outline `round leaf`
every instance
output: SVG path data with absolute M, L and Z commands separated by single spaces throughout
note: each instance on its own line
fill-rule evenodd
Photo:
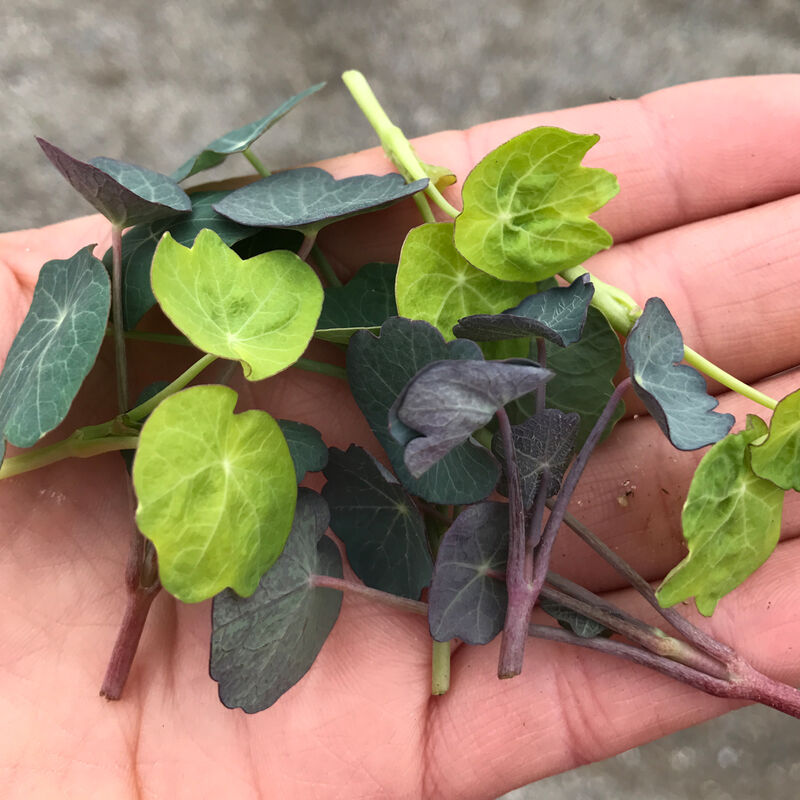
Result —
M 236 393 L 225 386 L 200 386 L 187 389 L 164 400 L 152 413 L 142 429 L 132 475 L 138 500 L 136 519 L 139 528 L 156 546 L 161 582 L 166 590 L 185 603 L 206 600 L 228 587 L 245 597 L 253 593 L 260 579 L 280 555 L 291 527 L 297 494 L 295 470 L 288 447 L 276 421 L 265 412 L 254 410 L 235 415 Z

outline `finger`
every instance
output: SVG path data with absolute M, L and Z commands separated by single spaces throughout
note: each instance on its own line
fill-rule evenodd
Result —
M 513 680 L 495 681 L 499 644 L 497 639 L 486 647 L 461 649 L 453 659 L 451 692 L 436 701 L 428 730 L 429 752 L 430 796 L 466 799 L 492 796 L 558 772 L 607 757 L 736 708 L 739 703 L 712 697 L 650 670 L 582 649 L 538 640 L 528 642 L 523 673 Z M 714 617 L 700 624 L 721 640 L 734 647 L 758 669 L 776 679 L 795 685 L 800 681 L 800 667 L 795 654 L 800 641 L 800 619 L 794 611 L 800 601 L 800 585 L 789 577 L 800 570 L 800 541 L 782 545 L 779 552 L 744 590 L 739 590 L 722 603 Z M 615 595 L 612 600 L 641 612 L 637 598 L 629 591 Z

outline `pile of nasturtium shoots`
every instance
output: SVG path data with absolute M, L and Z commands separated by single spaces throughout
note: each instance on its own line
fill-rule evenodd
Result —
M 695 363 L 724 383 L 727 376 L 689 349 L 663 300 L 650 297 L 641 309 L 627 294 L 590 276 L 580 265 L 613 240 L 590 216 L 619 191 L 615 176 L 580 163 L 599 137 L 543 126 L 499 146 L 474 167 L 462 186 L 463 212 L 455 211 L 439 190 L 455 180 L 445 169 L 424 164 L 385 115 L 361 75 L 350 71 L 344 78 L 399 172 L 338 179 L 313 166 L 270 174 L 250 147 L 299 102 L 323 87 L 312 86 L 265 117 L 216 139 L 168 176 L 104 157 L 85 162 L 40 139 L 45 154 L 71 185 L 110 220 L 113 246 L 101 262 L 91 246 L 42 267 L 30 307 L 0 375 L 0 447 L 29 448 L 62 422 L 108 335 L 115 341 L 119 414 L 50 445 L 4 458 L 0 479 L 65 459 L 121 450 L 131 471 L 138 526 L 127 577 L 130 608 L 145 608 L 161 587 L 185 604 L 213 599 L 210 670 L 224 704 L 255 713 L 273 704 L 308 671 L 337 620 L 343 591 L 359 591 L 429 617 L 434 693 L 446 691 L 451 640 L 480 645 L 502 635 L 499 676 L 519 674 L 527 637 L 544 637 L 634 659 L 717 695 L 758 698 L 798 716 L 798 693 L 755 672 L 739 656 L 680 617 L 672 607 L 692 596 L 703 615 L 765 561 L 778 542 L 784 491 L 800 489 L 800 391 L 777 402 L 730 382 L 774 412 L 768 421 L 751 414 L 742 433 L 730 434 L 735 418 L 719 412 Z M 697 468 L 681 517 L 689 555 L 669 573 L 657 592 L 568 512 L 566 508 L 595 445 L 609 435 L 623 412 L 622 395 L 630 386 L 679 451 L 710 447 Z M 315 427 L 257 410 L 235 413 L 237 393 L 223 383 L 190 385 L 215 360 L 227 360 L 254 383 L 293 367 L 317 370 L 345 381 L 385 453 L 328 448 Z M 327 225 L 399 202 L 417 203 L 423 222 L 408 233 L 397 264 L 369 262 L 343 286 L 314 239 Z M 548 569 L 555 535 L 570 527 L 629 580 L 683 637 L 673 639 Z M 124 343 L 137 337 L 200 350 L 196 364 L 173 380 L 152 386 L 138 399 L 128 397 Z M 181 182 L 242 152 L 262 176 L 239 189 L 184 192 Z M 119 698 L 142 630 L 122 625 L 101 692 Z M 304 357 L 314 337 L 346 348 L 346 369 Z M 157 304 L 176 330 L 173 334 L 143 330 L 140 321 Z M 344 580 L 340 550 L 328 532 L 338 537 L 361 584 Z M 326 480 L 321 494 L 299 486 L 306 473 L 322 471 Z M 548 626 L 529 624 L 535 604 L 557 620 Z M 631 377 L 613 385 L 623 357 Z M 455 219 L 436 223 L 431 202 Z

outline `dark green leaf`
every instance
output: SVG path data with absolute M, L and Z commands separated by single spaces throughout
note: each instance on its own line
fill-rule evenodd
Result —
M 324 469 L 328 459 L 328 449 L 323 440 L 319 431 L 310 425 L 289 420 L 276 420 L 287 442 L 294 466 L 298 484 L 302 481 L 307 472 L 316 472 Z
M 790 394 L 779 402 L 773 414 L 767 439 L 762 443 L 750 445 L 752 471 L 761 477 L 771 481 L 785 490 L 792 489 L 800 492 L 800 389 Z
M 594 638 L 599 636 L 606 637 L 611 636 L 613 632 L 598 622 L 582 615 L 554 601 L 540 597 L 538 603 L 541 609 L 550 616 L 557 620 L 562 627 L 574 633 L 581 638 Z
M 394 285 L 397 268 L 395 264 L 377 262 L 364 265 L 345 286 L 326 288 L 322 311 L 318 324 L 318 330 L 367 327 L 379 327 L 390 317 L 398 315 L 394 294 Z
M 303 99 L 323 88 L 326 83 L 319 83 L 293 96 L 268 115 L 258 120 L 226 133 L 213 141 L 179 167 L 171 176 L 174 181 L 179 182 L 201 171 L 209 169 L 223 162 L 228 155 L 245 150 Z
M 491 361 L 454 361 L 444 360 L 424 366 L 407 385 L 390 410 L 390 431 L 397 437 L 393 423 L 393 417 L 420 435 L 408 441 L 408 435 L 404 455 L 405 465 L 413 476 L 418 477 L 455 447 L 465 442 L 473 432 L 487 424 L 498 410 L 513 400 L 538 388 L 551 377 L 552 373 L 532 362 L 518 363 Z
M 144 223 L 176 212 L 191 210 L 191 199 L 171 178 L 145 168 L 108 158 L 96 158 L 87 163 L 74 158 L 45 140 L 36 138 L 48 158 L 74 188 L 116 227 L 124 227 Z
M 508 507 L 505 503 L 483 502 L 467 508 L 460 514 L 445 535 L 440 545 L 428 599 L 428 613 L 431 636 L 438 641 L 446 641 L 458 637 L 469 644 L 487 644 L 503 629 L 506 612 L 507 596 L 505 583 L 489 573 L 505 573 L 508 547 Z
M 343 576 L 338 547 L 324 534 L 328 523 L 328 512 L 322 497 L 306 489 L 300 489 L 292 529 L 284 551 L 270 570 L 262 577 L 254 595 L 243 599 L 230 590 L 223 591 L 213 600 L 210 675 L 218 682 L 220 699 L 229 708 L 241 708 L 248 713 L 255 713 L 272 705 L 304 676 L 313 663 L 338 617 L 342 596 L 340 591 L 313 587 L 310 582 L 311 575 Z
M 363 175 L 337 180 L 324 170 L 314 167 L 305 167 L 275 174 L 234 191 L 213 207 L 221 214 L 242 224 L 264 227 L 297 228 L 310 233 L 343 218 L 389 205 L 422 190 L 427 186 L 428 180 L 423 179 L 407 185 L 402 176 L 395 174 L 381 176 Z
M 533 502 L 544 469 L 550 470 L 550 480 L 548 484 L 548 497 L 558 493 L 564 472 L 574 452 L 576 436 L 581 419 L 577 413 L 565 413 L 553 408 L 547 408 L 519 425 L 512 426 L 512 436 L 516 453 L 524 505 L 527 509 Z M 502 465 L 506 463 L 502 436 L 497 432 L 492 439 L 492 449 Z M 504 479 L 498 488 L 503 494 L 507 494 L 507 484 Z
M 726 435 L 735 421 L 733 415 L 713 411 L 719 401 L 707 394 L 705 380 L 697 370 L 679 362 L 683 359 L 684 349 L 682 336 L 674 319 L 660 298 L 650 298 L 645 305 L 644 311 L 631 330 L 625 344 L 626 363 L 633 380 L 633 387 L 649 412 L 675 447 L 680 450 L 693 450 L 714 443 Z
M 423 520 L 412 499 L 399 484 L 388 482 L 367 452 L 352 444 L 346 452 L 331 447 L 329 463 L 324 472 L 328 481 L 322 493 L 329 506 L 331 515 L 330 527 L 345 544 L 348 560 L 359 578 L 367 585 L 392 594 L 418 599 L 422 590 L 430 581 L 432 562 L 426 540 Z
M 475 341 L 491 341 L 533 337 L 542 337 L 562 347 L 575 343 L 579 340 L 586 320 L 587 311 L 594 292 L 588 274 L 580 275 L 569 287 L 557 287 L 530 296 L 514 307 L 500 314 L 480 314 L 461 318 L 452 331 L 458 337 L 471 339 Z
M 433 503 L 460 504 L 475 502 L 489 495 L 497 482 L 499 470 L 494 458 L 483 448 L 468 442 L 456 448 L 421 478 L 412 478 L 403 461 L 403 448 L 389 432 L 389 410 L 410 379 L 426 364 L 443 359 L 482 359 L 480 349 L 473 343 L 462 339 L 446 343 L 439 332 L 427 323 L 398 317 L 389 319 L 382 327 L 380 337 L 364 331 L 357 332 L 351 340 L 347 353 L 347 370 L 353 396 L 389 457 L 396 474 L 411 493 Z
M 63 420 L 84 379 L 93 365 L 105 334 L 110 304 L 110 282 L 103 263 L 92 256 L 93 246 L 87 246 L 68 259 L 48 261 L 42 268 L 35 287 L 31 306 L 10 348 L 0 380 L 0 437 L 19 447 L 30 447 Z
M 297 252 L 303 240 L 303 236 L 299 231 L 270 228 L 258 228 L 256 233 L 234 244 L 231 248 L 243 259 L 248 259 L 258 255 L 276 250 L 288 250 Z

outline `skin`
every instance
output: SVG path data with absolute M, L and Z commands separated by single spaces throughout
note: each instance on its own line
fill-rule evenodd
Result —
M 489 798 L 547 775 L 600 759 L 736 708 L 639 667 L 564 646 L 531 640 L 522 676 L 502 683 L 494 678 L 500 640 L 481 648 L 459 647 L 453 658 L 452 691 L 439 699 L 429 697 L 430 644 L 423 619 L 345 596 L 339 621 L 309 674 L 266 713 L 250 716 L 223 708 L 207 672 L 211 604 L 181 605 L 163 593 L 156 599 L 123 699 L 111 705 L 97 694 L 124 605 L 123 570 L 132 526 L 121 459 L 114 453 L 87 461 L 69 461 L 0 483 L 0 589 L 3 611 L 0 617 L 0 774 L 6 797 L 460 798 Z M 775 398 L 797 387 L 797 374 L 771 375 L 800 365 L 800 334 L 796 322 L 800 218 L 799 77 L 785 76 L 721 80 L 672 88 L 642 98 L 525 117 L 427 137 L 414 143 L 424 161 L 447 164 L 463 179 L 472 164 L 493 147 L 534 125 L 553 124 L 603 137 L 584 162 L 618 174 L 622 192 L 596 216 L 618 243 L 587 265 L 602 278 L 627 290 L 642 304 L 651 294 L 663 297 L 692 347 Z M 662 576 L 684 555 L 678 516 L 698 453 L 677 453 L 631 400 L 628 417 L 596 455 L 570 508 L 652 581 Z M 775 678 L 800 684 L 799 543 L 800 504 L 790 494 L 784 511 L 784 539 L 772 559 L 701 624 Z M 95 216 L 44 228 L 0 235 L 0 353 L 6 352 L 29 304 L 38 269 L 47 259 L 67 257 L 91 241 L 108 244 L 107 224 Z M 354 440 L 380 452 L 344 385 L 334 379 L 292 370 L 259 386 L 234 381 L 244 403 L 317 425 L 328 443 L 342 448 Z M 373 216 L 350 220 L 326 232 L 319 242 L 343 277 L 361 263 L 396 258 L 404 231 L 419 221 L 412 203 Z M 651 619 L 637 598 L 565 531 L 553 554 L 555 569 Z M 83 424 L 113 417 L 111 350 L 106 348 L 66 423 L 48 442 Z M 154 377 L 169 377 L 187 362 L 187 354 L 139 343 L 128 345 L 133 393 Z M 382 153 L 372 150 L 322 164 L 338 176 L 389 170 Z M 767 414 L 747 401 L 721 393 L 720 410 L 734 412 L 741 428 L 746 412 Z M 624 508 L 617 501 L 628 480 L 637 488 Z M 162 324 L 152 315 L 139 327 L 154 330 Z M 334 360 L 338 354 L 321 346 L 316 355 Z M 159 367 L 145 365 L 158 352 Z

